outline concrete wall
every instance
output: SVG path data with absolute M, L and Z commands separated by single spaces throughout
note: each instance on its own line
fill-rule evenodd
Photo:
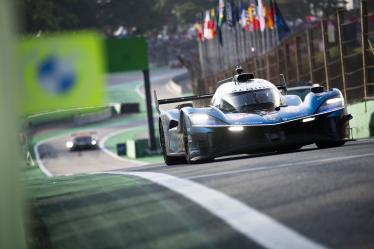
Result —
M 353 136 L 355 139 L 360 138 L 367 138 L 371 136 L 374 136 L 374 101 L 369 101 L 365 102 L 362 102 L 354 104 L 348 105 L 347 109 L 348 113 L 352 114 L 353 118 L 350 122 L 350 125 L 352 129 Z M 370 131 L 371 128 L 371 133 Z

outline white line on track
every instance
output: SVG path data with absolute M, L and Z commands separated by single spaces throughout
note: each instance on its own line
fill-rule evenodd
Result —
M 163 186 L 179 194 L 201 206 L 224 221 L 237 231 L 264 247 L 270 249 L 321 249 L 326 247 L 305 237 L 297 232 L 287 227 L 263 213 L 223 193 L 187 179 L 181 179 L 167 174 L 148 172 L 103 172 L 95 174 L 109 174 L 141 177 Z
M 329 162 L 338 161 L 349 160 L 359 158 L 370 157 L 374 157 L 374 153 L 371 153 L 367 154 L 357 155 L 338 157 L 323 159 L 314 160 L 302 162 L 297 162 L 281 164 L 274 166 L 267 166 L 245 169 L 233 170 L 227 171 L 208 174 L 191 176 L 187 177 L 189 179 L 195 179 L 211 177 L 216 176 L 223 176 L 235 174 L 242 173 L 257 171 L 274 169 L 290 167 L 296 166 L 300 166 L 299 168 L 305 167 L 316 166 Z
M 59 135 L 44 139 L 35 144 L 33 148 L 35 156 L 35 160 L 37 163 L 37 165 L 44 174 L 48 177 L 52 177 L 54 176 L 45 166 L 42 159 L 41 159 L 39 151 L 39 147 L 43 144 L 48 142 L 52 140 L 62 138 L 67 136 L 67 134 L 63 134 Z M 73 174 L 65 174 L 63 175 L 58 175 L 61 176 L 70 176 Z M 91 129 L 87 129 L 85 130 L 89 130 Z M 83 129 L 82 131 L 84 131 Z
M 39 150 L 39 146 L 44 143 L 48 142 L 48 141 L 56 138 L 58 137 L 52 137 L 54 138 L 46 139 L 41 141 L 36 144 L 35 145 L 33 149 L 34 149 L 35 159 L 37 163 L 37 164 L 42 172 L 48 177 L 52 177 L 53 175 L 45 166 L 40 157 Z

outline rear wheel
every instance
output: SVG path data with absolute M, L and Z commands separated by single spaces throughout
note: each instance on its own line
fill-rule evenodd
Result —
M 183 158 L 173 157 L 167 155 L 166 147 L 165 138 L 163 130 L 161 121 L 159 121 L 159 127 L 160 143 L 164 160 L 166 165 L 172 165 L 179 164 L 184 162 Z
M 342 140 L 344 141 L 340 141 L 326 142 L 316 142 L 317 147 L 320 149 L 330 148 L 342 146 L 344 145 L 346 141 Z

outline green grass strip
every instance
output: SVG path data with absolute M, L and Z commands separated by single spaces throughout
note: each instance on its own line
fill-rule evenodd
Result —
M 104 144 L 105 147 L 111 151 L 115 153 L 117 152 L 116 149 L 116 145 L 119 143 L 126 143 L 127 140 L 131 140 L 144 137 L 144 134 L 147 134 L 147 127 L 145 126 L 140 126 L 142 127 L 137 127 L 110 137 Z M 162 163 L 164 158 L 160 155 L 152 155 L 154 156 L 149 156 L 137 158 L 136 160 L 142 162 L 151 164 Z M 158 144 L 158 140 L 157 138 L 157 142 Z

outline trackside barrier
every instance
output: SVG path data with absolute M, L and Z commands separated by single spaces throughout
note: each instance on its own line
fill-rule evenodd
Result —
M 94 123 L 102 121 L 104 121 L 111 118 L 113 114 L 113 112 L 111 108 L 108 108 L 100 112 L 90 113 L 81 114 L 74 116 L 74 121 L 73 121 L 75 125 L 81 125 L 85 124 Z
M 140 104 L 138 103 L 121 103 L 120 109 L 120 113 L 123 114 L 129 114 L 136 113 L 140 113 Z
M 141 157 L 143 157 L 147 155 L 147 153 L 146 151 L 148 147 L 148 139 L 134 139 L 132 140 L 127 140 L 126 144 L 127 150 L 127 157 L 134 159 Z
M 374 101 L 366 101 L 368 102 L 363 102 L 359 103 L 351 104 L 347 106 L 347 110 L 353 117 L 353 118 L 350 122 L 350 126 L 352 129 L 352 134 L 355 139 L 360 138 L 367 138 L 371 136 L 372 138 L 374 135 Z

